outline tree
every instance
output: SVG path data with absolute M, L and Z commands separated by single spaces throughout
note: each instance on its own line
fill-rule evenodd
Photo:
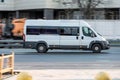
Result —
M 84 17 L 84 19 L 91 19 L 91 15 L 95 14 L 94 13 L 94 11 L 96 8 L 97 7 L 101 4 L 103 4 L 103 0 L 78 0 L 78 5 L 80 9 L 81 12 L 82 10 Z
M 61 3 L 65 6 L 64 7 L 68 8 L 64 10 L 65 12 L 66 18 L 69 19 L 71 18 L 71 15 L 73 11 L 73 10 L 69 8 L 71 8 L 73 3 L 71 2 L 73 1 L 67 0 L 65 1 L 64 1 Z

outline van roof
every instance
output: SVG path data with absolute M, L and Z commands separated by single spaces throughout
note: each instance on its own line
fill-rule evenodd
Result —
M 83 26 L 89 26 L 87 27 L 91 26 L 86 22 L 83 20 L 47 20 L 37 19 L 39 20 L 33 19 L 28 19 L 30 20 L 26 20 L 25 24 L 31 26 L 80 26 L 78 25 Z

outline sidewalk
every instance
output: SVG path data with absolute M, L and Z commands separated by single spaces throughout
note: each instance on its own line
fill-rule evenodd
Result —
M 96 73 L 97 74 L 100 72 L 105 72 L 109 74 L 109 75 L 112 79 L 113 80 L 120 80 L 120 69 L 106 69 L 108 70 L 100 69 L 47 69 L 43 70 L 18 70 L 16 71 L 24 72 L 28 72 L 33 78 L 33 80 L 95 80 Z M 16 80 L 17 75 L 13 76 L 9 78 L 3 80 Z

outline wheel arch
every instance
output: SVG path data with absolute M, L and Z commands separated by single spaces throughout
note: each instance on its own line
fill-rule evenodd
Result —
M 89 46 L 90 49 L 92 49 L 92 47 L 94 44 L 98 44 L 102 47 L 100 48 L 103 49 L 103 45 L 102 41 L 92 41 Z
M 36 47 L 36 49 L 39 44 L 43 44 L 46 45 L 47 49 L 48 47 L 48 46 L 47 42 L 43 41 L 38 41 Z

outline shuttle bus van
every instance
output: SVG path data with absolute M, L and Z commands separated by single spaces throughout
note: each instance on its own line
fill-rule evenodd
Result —
M 102 51 L 100 50 L 105 50 L 110 48 L 109 43 L 108 41 L 99 34 L 92 29 L 88 23 L 82 20 L 41 20 L 37 19 L 39 20 L 26 20 L 24 28 L 24 42 L 25 40 L 24 47 L 27 48 L 36 49 L 38 53 L 45 53 L 50 49 L 76 49 L 91 50 L 95 53 L 99 53 Z

